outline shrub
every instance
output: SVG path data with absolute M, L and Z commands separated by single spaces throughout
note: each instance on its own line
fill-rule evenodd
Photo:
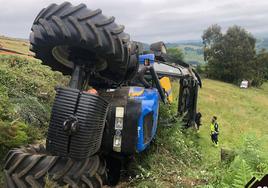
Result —
M 45 127 L 48 125 L 50 114 L 50 106 L 40 102 L 38 99 L 39 98 L 29 96 L 28 97 L 12 99 L 12 103 L 14 104 L 14 107 L 17 117 L 22 119 L 23 120 L 28 124 L 33 125 L 39 127 Z
M 0 119 L 5 120 L 11 119 L 11 118 L 13 115 L 12 109 L 12 105 L 9 100 L 7 88 L 5 86 L 1 85 L 0 86 Z
M 68 80 L 65 76 L 64 78 L 61 73 L 52 71 L 49 67 L 42 65 L 40 61 L 33 59 L 19 57 L 15 56 L 5 55 L 0 55 L 0 85 L 7 87 L 8 94 L 10 98 L 15 98 L 25 96 L 34 96 L 38 98 L 38 99 L 42 101 L 52 103 L 55 92 L 54 89 L 56 85 L 66 85 Z
M 9 55 L 0 55 L 0 144 L 0 159 L 2 159 L 8 149 L 32 142 L 37 139 L 41 139 L 48 124 L 51 106 L 55 93 L 54 88 L 58 85 L 64 85 L 67 83 L 68 79 L 58 72 L 51 71 L 49 67 L 42 65 L 40 61 L 32 58 L 24 58 L 19 56 Z
M 26 132 L 27 132 L 28 127 L 27 125 L 23 123 L 18 121 L 8 122 L 0 121 L 0 139 L 1 147 L 6 148 L 16 147 L 22 144 L 26 144 L 29 139 L 29 137 Z
M 237 156 L 231 164 L 224 178 L 223 177 L 222 186 L 225 187 L 232 187 L 239 188 L 244 187 L 249 180 L 253 177 L 253 171 L 244 159 L 243 159 L 239 156 Z

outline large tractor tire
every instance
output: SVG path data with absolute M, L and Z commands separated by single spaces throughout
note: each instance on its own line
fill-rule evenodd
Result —
M 26 148 L 14 149 L 9 152 L 6 158 L 4 170 L 5 180 L 5 187 L 8 188 L 29 188 L 27 187 L 41 188 L 45 185 L 47 177 L 56 182 L 60 186 L 68 185 L 72 188 L 99 188 L 106 184 L 107 179 L 106 166 L 105 161 L 101 159 L 98 155 L 93 156 L 84 160 L 75 161 L 73 159 L 54 156 L 47 154 L 45 148 L 41 145 L 37 146 L 31 146 Z
M 131 44 L 129 35 L 124 32 L 124 26 L 118 25 L 114 22 L 115 18 L 111 17 L 109 18 L 103 15 L 101 9 L 92 10 L 88 9 L 85 4 L 74 6 L 67 2 L 65 2 L 59 5 L 52 4 L 40 12 L 36 18 L 31 29 L 30 40 L 31 45 L 30 50 L 35 53 L 36 58 L 41 59 L 45 65 L 49 66 L 54 70 L 59 71 L 67 75 L 71 75 L 73 71 L 75 64 L 82 64 L 88 69 L 93 70 L 99 74 L 100 74 L 99 78 L 112 81 L 115 83 L 119 83 L 127 79 L 128 75 L 127 71 L 132 69 L 136 71 L 137 58 L 134 58 L 135 54 L 131 52 Z M 77 60 L 76 62 L 72 60 Z

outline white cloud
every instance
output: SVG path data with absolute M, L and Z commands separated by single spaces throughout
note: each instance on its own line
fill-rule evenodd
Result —
M 199 39 L 203 31 L 210 25 L 216 23 L 220 24 L 225 29 L 229 26 L 236 24 L 245 28 L 254 34 L 268 34 L 268 0 L 226 0 L 222 1 L 210 0 L 125 0 L 83 0 L 85 1 L 70 0 L 74 4 L 85 3 L 91 9 L 102 8 L 104 15 L 115 16 L 117 22 L 126 26 L 126 31 L 131 34 L 132 39 L 148 42 L 152 42 L 157 40 L 172 41 L 195 39 Z M 0 34 L 11 36 L 27 38 L 33 20 L 40 10 L 52 3 L 61 3 L 61 0 L 8 0 L 0 0 Z

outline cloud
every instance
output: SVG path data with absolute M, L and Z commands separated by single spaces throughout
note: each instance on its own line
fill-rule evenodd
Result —
M 83 0 L 85 1 L 70 0 L 74 4 L 85 3 L 91 9 L 102 8 L 104 15 L 115 16 L 117 23 L 125 25 L 126 31 L 131 34 L 133 40 L 148 42 L 153 42 L 159 40 L 169 41 L 169 42 L 182 40 L 199 39 L 203 32 L 209 25 L 217 23 L 222 26 L 225 31 L 227 27 L 235 24 L 243 27 L 254 34 L 259 35 L 263 35 L 268 33 L 268 27 L 267 23 L 268 17 L 268 0 L 226 0 L 222 1 L 206 0 L 119 0 Z M 41 9 L 47 6 L 51 3 L 59 3 L 64 2 L 59 0 L 42 0 L 38 1 L 34 0 L 0 0 L 1 5 L 0 10 L 0 34 L 23 38 L 28 38 L 30 31 L 31 25 L 35 17 Z

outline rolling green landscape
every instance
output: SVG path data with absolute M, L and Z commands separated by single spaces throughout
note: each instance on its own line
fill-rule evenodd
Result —
M 184 55 L 184 60 L 188 63 L 196 65 L 198 64 L 202 64 L 207 63 L 204 61 L 203 50 L 203 45 L 201 41 L 201 40 L 199 41 L 195 41 L 183 42 L 185 41 L 174 43 L 166 43 L 167 47 L 172 48 L 177 48 L 181 49 Z M 268 38 L 257 38 L 256 47 L 257 51 L 261 51 L 259 50 L 264 49 L 268 50 Z
M 172 48 L 178 48 L 182 51 L 184 55 L 184 59 L 187 63 L 195 65 L 202 64 L 204 64 L 205 63 L 203 55 L 203 47 L 201 42 L 188 42 L 188 43 L 183 42 L 179 43 L 181 42 L 177 43 L 167 43 L 167 47 Z
M 268 82 L 264 83 L 260 88 L 241 89 L 235 85 L 209 79 L 203 79 L 203 87 L 200 91 L 198 109 L 202 114 L 202 125 L 199 132 L 192 128 L 185 130 L 182 126 L 180 119 L 174 118 L 176 110 L 176 102 L 167 107 L 163 105 L 160 110 L 159 128 L 156 139 L 150 148 L 140 156 L 135 156 L 130 164 L 128 172 L 118 187 L 190 187 L 241 187 L 254 176 L 261 178 L 268 170 L 268 156 L 265 152 L 268 148 L 268 116 L 267 112 L 268 106 Z M 52 71 L 38 60 L 24 56 L 2 52 L 0 56 L 0 141 L 0 158 L 2 162 L 7 151 L 12 148 L 26 145 L 32 143 L 44 142 L 45 135 L 47 130 L 52 102 L 55 94 L 54 87 L 58 85 L 66 85 L 69 79 L 60 73 Z M 217 115 L 220 128 L 219 147 L 214 147 L 211 142 L 209 125 L 212 115 Z M 0 44 L 7 48 L 28 54 L 28 42 L 15 40 L 14 45 L 11 39 L 0 38 Z M 227 158 L 221 159 L 221 148 L 229 152 Z M 200 45 L 196 47 L 191 44 L 182 46 L 186 48 L 201 49 Z M 178 93 L 178 85 L 176 85 L 174 93 Z M 21 44 L 21 48 L 12 48 Z M 3 175 L 1 175 L 1 186 L 3 182 Z

